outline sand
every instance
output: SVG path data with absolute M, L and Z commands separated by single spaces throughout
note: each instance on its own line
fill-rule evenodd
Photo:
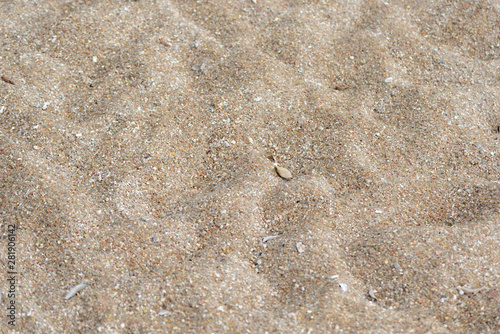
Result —
M 500 327 L 500 10 L 499 1 L 378 1 L 278 0 L 66 1 L 1 1 L 0 102 L 0 211 L 2 219 L 2 330 L 6 333 L 499 333 Z M 8 325 L 8 236 L 15 235 L 16 326 Z M 275 164 L 291 172 L 290 181 L 277 176 Z

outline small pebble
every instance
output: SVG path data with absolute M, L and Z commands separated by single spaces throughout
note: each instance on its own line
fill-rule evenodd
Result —
M 391 77 L 389 77 L 385 79 L 384 82 L 387 83 L 392 83 L 393 82 L 393 78 Z
M 343 291 L 345 292 L 348 291 L 348 285 L 344 283 L 340 283 L 339 281 L 338 285 L 339 283 L 339 286 L 342 290 Z
M 498 297 L 498 290 L 496 289 L 491 289 L 488 293 L 487 298 L 490 299 L 494 299 Z
M 375 292 L 370 286 L 368 293 L 370 297 L 374 300 L 378 300 L 377 299 L 375 295 Z
M 2 75 L 1 78 L 4 82 L 14 85 L 15 85 L 14 81 L 9 77 L 6 75 Z
M 282 178 L 286 180 L 290 180 L 292 177 L 292 175 L 290 171 L 285 168 L 275 165 L 275 169 L 278 175 Z
M 296 245 L 296 246 L 298 253 L 303 253 L 305 250 L 305 246 L 302 242 L 298 242 Z

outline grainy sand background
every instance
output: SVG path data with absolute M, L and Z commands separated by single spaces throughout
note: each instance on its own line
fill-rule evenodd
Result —
M 322 0 L 144 1 L 4 1 L 0 3 L 0 73 L 15 84 L 0 81 L 0 213 L 2 220 L 2 277 L 7 277 L 7 223 L 16 224 L 20 320 L 17 333 L 499 333 L 500 329 L 500 78 L 500 1 L 334 1 Z M 288 182 L 276 175 L 269 155 L 294 175 Z M 86 279 L 90 285 L 72 299 L 64 300 L 65 292 Z M 7 303 L 7 280 L 2 279 L 2 310 Z

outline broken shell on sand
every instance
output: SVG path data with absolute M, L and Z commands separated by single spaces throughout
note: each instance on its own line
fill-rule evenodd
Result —
M 85 279 L 82 283 L 75 286 L 71 289 L 69 291 L 65 296 L 64 299 L 66 300 L 70 299 L 76 295 L 76 294 L 84 289 L 88 286 L 88 283 Z
M 292 175 L 290 171 L 285 168 L 275 165 L 275 169 L 278 175 L 281 177 L 286 180 L 290 180 L 292 177 Z

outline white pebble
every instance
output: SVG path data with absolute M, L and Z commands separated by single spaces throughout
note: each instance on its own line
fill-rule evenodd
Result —
M 275 165 L 275 169 L 278 175 L 281 177 L 286 180 L 290 180 L 292 177 L 292 175 L 290 171 L 285 168 Z
M 376 295 L 375 297 L 375 292 L 370 286 L 368 294 L 369 294 L 369 295 L 373 300 L 377 300 Z
M 387 83 L 392 83 L 393 82 L 393 78 L 391 77 L 389 77 L 385 79 L 384 82 Z
M 305 250 L 305 246 L 302 242 L 298 242 L 296 245 L 297 250 L 299 253 L 303 253 Z
M 345 292 L 348 291 L 348 285 L 344 283 L 340 283 L 340 282 L 338 283 L 340 287 L 342 290 L 343 291 Z

